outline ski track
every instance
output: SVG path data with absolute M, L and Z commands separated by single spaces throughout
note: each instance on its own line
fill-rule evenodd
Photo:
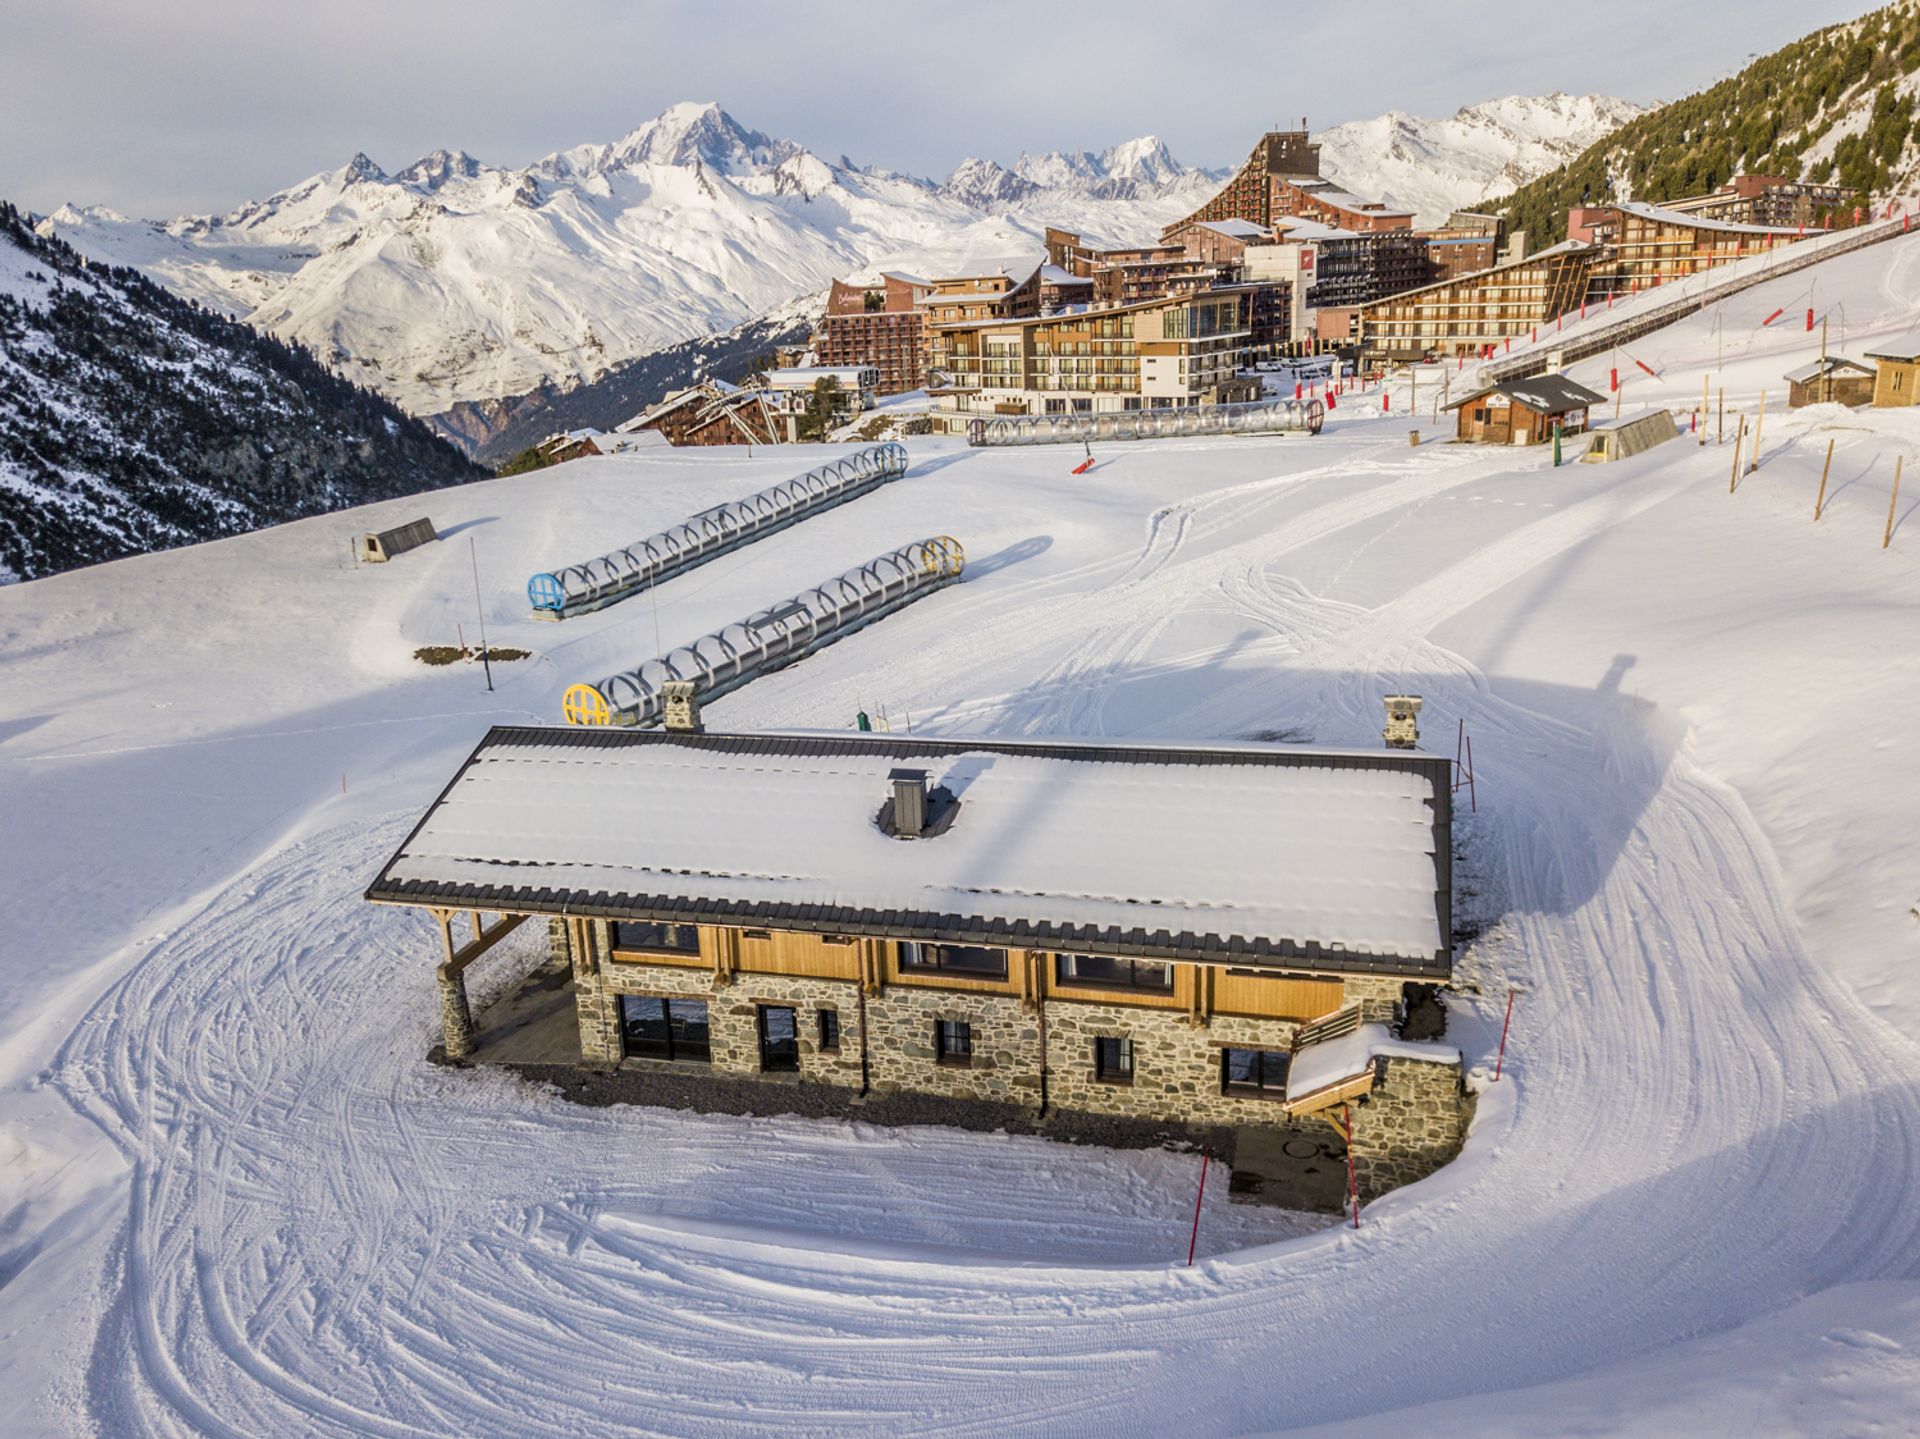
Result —
M 417 1060 L 434 1021 L 414 918 L 361 903 L 360 884 L 412 820 L 315 836 L 248 874 L 107 993 L 62 1050 L 55 1081 L 132 1159 L 132 1198 L 88 1383 L 99 1427 L 124 1434 L 792 1434 L 1220 1433 L 1304 1424 L 1562 1376 L 1571 1350 L 1593 1365 L 1730 1325 L 1837 1281 L 1915 1274 L 1918 1099 L 1854 1000 L 1807 959 L 1767 844 L 1739 799 L 1677 751 L 1663 755 L 1627 700 L 1590 732 L 1503 697 L 1474 666 L 1425 638 L 1444 619 L 1677 491 L 1662 469 L 1528 523 L 1373 610 L 1317 598 L 1275 568 L 1292 551 L 1485 475 L 1446 452 L 1263 525 L 1341 467 L 1224 487 L 1154 515 L 1139 552 L 978 601 L 918 661 L 933 676 L 966 670 L 992 645 L 1037 654 L 1072 642 L 1027 688 L 933 713 L 943 730 L 1103 734 L 1112 699 L 1181 616 L 1219 612 L 1260 626 L 1263 667 L 1163 721 L 1177 734 L 1234 734 L 1283 714 L 1334 735 L 1372 728 L 1382 687 L 1416 675 L 1430 709 L 1469 716 L 1510 910 L 1460 968 L 1495 1013 L 1510 982 L 1526 992 L 1503 1085 L 1483 1106 L 1462 1162 L 1370 1208 L 1365 1223 L 1167 1268 L 1165 1225 L 1115 1213 L 1066 1254 L 1046 1184 L 1022 1172 L 1084 1162 L 1038 1142 L 950 1135 L 943 1143 L 846 1126 L 576 1108 L 499 1075 L 431 1071 Z M 956 1162 L 985 1171 L 953 1209 L 942 1176 Z M 1593 840 L 1593 815 L 1618 814 L 1617 854 Z M 1185 1192 L 1191 1164 L 1166 1155 L 1167 1195 Z M 1194 1386 L 1196 1363 L 1245 1382 Z M 1395 1303 L 1403 1293 L 1448 1294 L 1446 1305 Z M 1093 596 L 1066 593 L 1091 574 L 1109 578 Z

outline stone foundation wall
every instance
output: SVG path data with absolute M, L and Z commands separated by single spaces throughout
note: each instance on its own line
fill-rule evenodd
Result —
M 1296 1026 L 1290 1022 L 1216 1015 L 1207 1026 L 1194 1026 L 1184 1011 L 1055 1001 L 1046 1006 L 1049 1103 L 1066 1109 L 1099 1114 L 1126 1114 L 1207 1124 L 1286 1123 L 1276 1098 L 1222 1094 L 1222 1050 L 1229 1047 L 1276 1050 L 1288 1049 Z M 1095 1038 L 1130 1038 L 1133 1043 L 1134 1076 L 1131 1085 L 1104 1081 L 1095 1076 Z
M 1373 1092 L 1353 1105 L 1353 1154 L 1357 1183 L 1363 1202 L 1429 1175 L 1458 1156 L 1472 1115 L 1472 1099 L 1464 1090 L 1460 1066 L 1399 1057 L 1385 1057 L 1375 1061 L 1379 1067 Z
M 1017 996 L 893 985 L 867 1000 L 871 1087 L 878 1094 L 910 1091 L 992 1102 L 1040 1106 L 1042 1058 L 1038 1015 L 1024 1009 Z M 937 1063 L 935 1047 L 935 1022 L 954 1019 L 971 1025 L 972 1059 L 967 1065 Z
M 724 1017 L 730 1032 L 744 1026 L 747 1043 L 744 1068 L 759 1073 L 757 1009 L 764 1004 L 795 1009 L 800 1079 L 858 1088 L 862 1084 L 861 1040 L 857 986 L 853 981 L 746 973 L 738 973 L 731 986 L 715 989 L 709 1008 L 717 1035 Z M 838 1051 L 820 1049 L 819 1011 L 834 1010 L 839 1016 L 840 1033 Z M 721 1060 L 716 1046 L 715 1061 Z
M 1291 1121 L 1276 1098 L 1221 1092 L 1223 1048 L 1286 1050 L 1298 1026 L 1287 1021 L 1218 1015 L 1196 1026 L 1184 1010 L 1053 999 L 1042 1016 L 1013 995 L 894 984 L 866 1000 L 864 1034 L 858 985 L 854 981 L 740 972 L 727 981 L 705 968 L 613 962 L 604 922 L 588 925 L 589 954 L 572 954 L 563 920 L 548 927 L 554 954 L 572 965 L 579 1011 L 583 1063 L 590 1068 L 617 1069 L 624 1057 L 618 997 L 625 993 L 706 1000 L 711 1030 L 712 1066 L 659 1065 L 695 1080 L 701 1072 L 771 1083 L 796 1077 L 760 1074 L 758 1007 L 777 1004 L 795 1009 L 800 1080 L 857 1093 L 862 1084 L 863 1043 L 867 1052 L 866 1081 L 873 1096 L 923 1095 L 1000 1107 L 1039 1118 L 1044 1093 L 1048 1113 L 1195 1126 L 1285 1125 Z M 1390 1056 L 1381 1060 L 1374 1091 L 1351 1107 L 1356 1178 L 1364 1201 L 1425 1176 L 1457 1156 L 1472 1112 L 1458 1066 Z M 1390 1020 L 1400 1000 L 1402 980 L 1348 979 L 1346 997 L 1367 1019 Z M 1121 1037 L 1132 1040 L 1134 1071 L 1130 1084 L 1097 1079 L 1094 1040 Z M 960 1020 L 971 1027 L 972 1057 L 965 1066 L 937 1061 L 935 1022 Z M 824 1008 L 840 1015 L 840 1049 L 829 1053 L 819 1047 L 818 1012 Z

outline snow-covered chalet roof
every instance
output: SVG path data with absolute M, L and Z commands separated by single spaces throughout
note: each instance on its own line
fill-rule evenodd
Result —
M 1606 403 L 1604 396 L 1562 375 L 1540 375 L 1532 377 L 1508 380 L 1479 388 L 1445 406 L 1449 411 L 1468 405 L 1491 393 L 1499 393 L 1539 414 L 1556 414 Z
M 1874 373 L 1873 367 L 1841 356 L 1829 356 L 1823 360 L 1817 359 L 1786 373 L 1783 377 L 1790 383 L 1803 383 L 1819 378 L 1823 375 L 1846 369 L 1862 376 L 1871 377 Z
M 1450 965 L 1450 761 L 1403 751 L 1324 751 L 1256 745 L 1209 747 L 876 735 L 699 735 L 566 727 L 493 729 L 367 891 L 371 900 L 691 923 L 720 923 L 1349 972 L 1445 975 Z M 919 768 L 959 801 L 951 823 L 929 838 L 893 839 L 876 822 L 896 766 Z

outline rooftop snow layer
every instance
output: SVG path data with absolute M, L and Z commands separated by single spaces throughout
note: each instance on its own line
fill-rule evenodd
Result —
M 681 737 L 626 733 L 579 744 L 580 730 L 494 730 L 388 866 L 372 892 L 387 899 L 409 881 L 714 901 L 725 905 L 828 906 L 851 911 L 1029 923 L 1339 946 L 1350 953 L 1429 962 L 1448 945 L 1436 910 L 1435 781 L 1423 756 L 1011 742 L 903 742 L 897 738 Z M 934 837 L 891 839 L 876 823 L 895 766 L 912 762 L 961 801 L 951 828 Z

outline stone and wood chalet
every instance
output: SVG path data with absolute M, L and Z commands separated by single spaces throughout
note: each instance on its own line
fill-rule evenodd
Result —
M 1452 970 L 1450 762 L 1421 752 L 908 737 L 864 733 L 747 734 L 494 728 L 477 747 L 367 891 L 369 901 L 423 909 L 438 923 L 445 1058 L 461 1062 L 480 1045 L 464 984 L 468 965 L 529 918 L 544 925 L 555 971 L 571 977 L 582 1066 L 775 1085 L 831 1086 L 846 1096 L 924 1095 L 927 1103 L 1036 1115 L 1083 1113 L 1193 1126 L 1278 1125 L 1351 1115 L 1351 1146 L 1363 1198 L 1426 1175 L 1458 1151 L 1469 1112 L 1457 1049 L 1395 1037 L 1401 1005 L 1447 983 Z M 462 911 L 472 914 L 472 939 L 454 928 Z

